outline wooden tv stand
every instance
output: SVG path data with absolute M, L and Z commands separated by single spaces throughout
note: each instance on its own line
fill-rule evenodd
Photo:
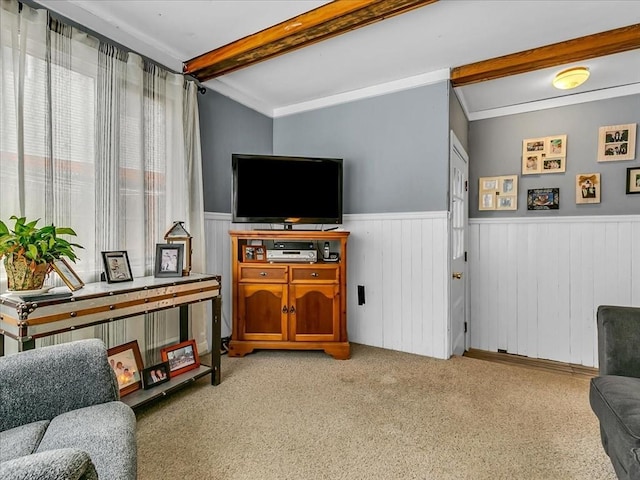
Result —
M 346 315 L 346 285 L 347 241 L 349 231 L 252 230 L 248 231 L 231 231 L 232 263 L 233 326 L 228 355 L 232 357 L 240 357 L 259 349 L 323 350 L 336 359 L 348 359 L 350 355 L 350 346 L 348 341 Z M 318 262 L 283 261 L 267 262 L 266 251 L 274 249 L 275 242 L 311 242 L 318 250 Z M 325 241 L 330 243 L 330 251 L 339 253 L 338 261 L 323 261 L 322 252 Z M 246 246 L 261 246 L 265 255 L 245 255 Z

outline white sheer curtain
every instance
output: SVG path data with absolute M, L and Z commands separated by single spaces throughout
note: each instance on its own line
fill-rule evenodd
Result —
M 134 277 L 153 275 L 156 243 L 164 243 L 163 235 L 175 220 L 182 220 L 194 238 L 193 271 L 204 271 L 205 260 L 201 160 L 196 86 L 181 75 L 172 73 L 49 17 L 45 10 L 34 9 L 12 0 L 0 0 L 0 218 L 7 223 L 11 215 L 41 218 L 41 222 L 72 227 L 79 234 L 75 240 L 84 247 L 74 268 L 85 283 L 98 281 L 102 270 L 102 250 L 127 250 Z M 155 314 L 148 322 L 125 320 L 96 328 L 93 334 L 102 337 L 111 346 L 137 338 L 149 361 L 157 357 L 157 349 L 178 339 L 177 312 Z M 193 311 L 192 334 L 200 346 L 208 349 L 205 316 Z M 59 282 L 53 274 L 48 283 Z M 56 340 L 67 341 L 68 335 Z M 3 268 L 0 281 L 5 281 Z

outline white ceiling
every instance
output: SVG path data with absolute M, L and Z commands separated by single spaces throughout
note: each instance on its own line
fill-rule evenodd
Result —
M 204 85 L 267 115 L 275 117 L 318 107 L 417 86 L 448 78 L 450 68 L 503 55 L 625 26 L 640 23 L 640 0 L 441 0 L 435 3 L 208 81 Z M 322 5 L 328 1 L 288 0 L 37 0 L 44 6 L 178 72 L 182 70 L 182 63 L 206 52 Z M 592 72 L 589 82 L 575 90 L 564 92 L 552 88 L 549 80 L 564 66 L 461 87 L 457 91 L 470 120 L 640 92 L 640 50 L 582 61 Z

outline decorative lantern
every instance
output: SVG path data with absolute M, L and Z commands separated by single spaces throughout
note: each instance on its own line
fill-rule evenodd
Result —
M 182 243 L 184 246 L 183 265 L 182 276 L 189 276 L 191 269 L 192 245 L 192 238 L 188 231 L 185 229 L 183 221 L 175 221 L 172 227 L 168 230 L 164 236 L 166 243 L 173 244 Z

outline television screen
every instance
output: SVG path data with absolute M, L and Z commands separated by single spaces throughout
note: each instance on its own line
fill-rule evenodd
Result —
M 232 154 L 233 183 L 232 188 L 232 221 L 236 223 L 328 224 L 342 224 L 342 159 L 264 155 Z

